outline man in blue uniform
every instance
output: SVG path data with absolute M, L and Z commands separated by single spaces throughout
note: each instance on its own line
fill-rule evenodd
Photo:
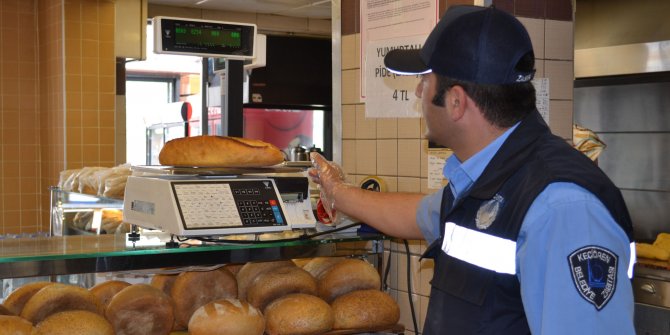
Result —
M 515 17 L 496 9 L 472 6 L 453 6 L 445 13 L 420 50 L 394 50 L 385 57 L 385 66 L 395 73 L 421 75 L 415 94 L 421 99 L 427 139 L 452 149 L 454 153 L 445 163 L 444 174 L 450 183 L 443 191 L 431 195 L 370 192 L 345 183 L 338 167 L 313 154 L 314 167 L 309 174 L 320 185 L 325 206 L 347 214 L 393 236 L 409 239 L 426 239 L 429 246 L 424 256 L 436 259 L 430 301 L 422 334 L 634 334 L 633 320 L 632 267 L 635 259 L 631 220 L 619 190 L 588 158 L 551 133 L 535 107 L 535 91 L 531 83 L 534 73 L 534 54 L 527 31 Z

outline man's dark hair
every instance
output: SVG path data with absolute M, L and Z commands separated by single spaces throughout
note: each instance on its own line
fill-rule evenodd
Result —
M 478 84 L 470 82 L 458 80 L 435 74 L 437 78 L 437 92 L 433 98 L 432 103 L 438 106 L 444 106 L 445 93 L 454 86 L 461 86 L 464 90 L 473 100 L 483 112 L 484 116 L 488 121 L 497 126 L 503 128 L 511 127 L 536 108 L 535 88 L 531 82 L 527 82 L 499 85 Z M 533 69 L 534 65 L 534 58 L 532 53 L 529 53 L 518 63 L 517 68 L 528 68 Z

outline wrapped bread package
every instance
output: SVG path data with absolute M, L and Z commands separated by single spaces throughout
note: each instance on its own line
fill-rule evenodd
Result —
M 577 125 L 573 125 L 573 146 L 592 160 L 595 161 L 606 147 L 606 144 L 591 130 Z
M 159 161 L 161 165 L 174 166 L 205 167 L 261 167 L 275 165 L 284 161 L 284 155 L 278 148 L 271 144 L 263 141 L 252 139 L 234 137 L 205 135 L 201 136 L 179 138 L 168 141 L 159 152 Z

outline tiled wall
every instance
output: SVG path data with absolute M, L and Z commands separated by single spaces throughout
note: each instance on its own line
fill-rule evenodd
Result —
M 38 14 L 32 1 L 4 0 L 0 3 L 0 129 L 2 135 L 0 139 L 0 223 L 0 234 L 12 234 L 24 231 L 34 232 L 38 230 L 40 159 L 40 112 L 38 100 L 38 88 L 41 78 L 38 65 Z
M 49 230 L 49 186 L 56 185 L 60 170 L 85 166 L 112 166 L 114 162 L 114 98 L 115 86 L 114 29 L 114 3 L 110 0 L 1 0 L 0 7 L 2 20 L 0 26 L 0 69 L 1 73 L 0 92 L 0 126 L 3 134 L 0 144 L 2 159 L 0 166 L 0 234 L 28 233 Z
M 66 112 L 65 116 L 66 142 L 65 168 L 77 168 L 85 166 L 113 166 L 115 162 L 114 139 L 115 84 L 114 25 L 114 15 L 115 11 L 113 2 L 104 0 L 67 0 L 65 4 L 65 90 Z
M 342 1 L 342 80 L 341 84 L 342 100 L 342 166 L 350 183 L 358 183 L 367 175 L 375 175 L 384 179 L 389 192 L 435 192 L 427 188 L 427 168 L 426 141 L 423 137 L 425 124 L 423 119 L 389 118 L 374 119 L 365 117 L 365 104 L 360 101 L 360 29 L 359 14 L 360 0 Z M 535 50 L 537 74 L 535 78 L 548 78 L 550 99 L 550 127 L 554 133 L 568 140 L 572 138 L 573 36 L 571 0 L 510 0 L 492 1 L 497 7 L 515 14 L 529 31 Z M 405 248 L 401 240 L 387 243 L 385 258 L 391 257 L 391 274 L 390 283 L 391 293 L 397 300 L 401 308 L 401 321 L 406 327 L 409 334 L 413 334 L 413 329 L 408 295 L 406 275 L 407 264 Z M 423 326 L 433 270 L 433 265 L 430 260 L 417 261 L 426 246 L 424 241 L 410 241 L 410 265 L 412 277 L 412 296 L 420 330 Z M 449 5 L 469 1 L 443 1 L 439 2 L 442 12 Z

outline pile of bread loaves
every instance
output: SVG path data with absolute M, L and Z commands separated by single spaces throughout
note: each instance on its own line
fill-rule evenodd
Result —
M 75 192 L 97 196 L 112 198 L 123 199 L 125 191 L 125 187 L 127 179 L 131 172 L 129 165 L 125 164 L 113 167 L 86 167 L 79 169 L 70 169 L 61 171 L 59 178 L 58 187 L 65 191 Z
M 256 262 L 224 266 L 215 270 L 182 272 L 178 274 L 155 274 L 149 284 L 135 284 L 114 280 L 101 283 L 87 290 L 78 286 L 47 282 L 37 282 L 24 285 L 13 291 L 0 307 L 0 334 L 4 329 L 15 335 L 31 334 L 74 335 L 88 334 L 147 335 L 189 334 L 194 335 L 278 335 L 323 334 L 332 331 L 357 331 L 364 332 L 387 329 L 399 321 L 399 306 L 389 295 L 380 290 L 380 278 L 376 269 L 366 261 L 354 258 L 323 258 L 290 261 Z

